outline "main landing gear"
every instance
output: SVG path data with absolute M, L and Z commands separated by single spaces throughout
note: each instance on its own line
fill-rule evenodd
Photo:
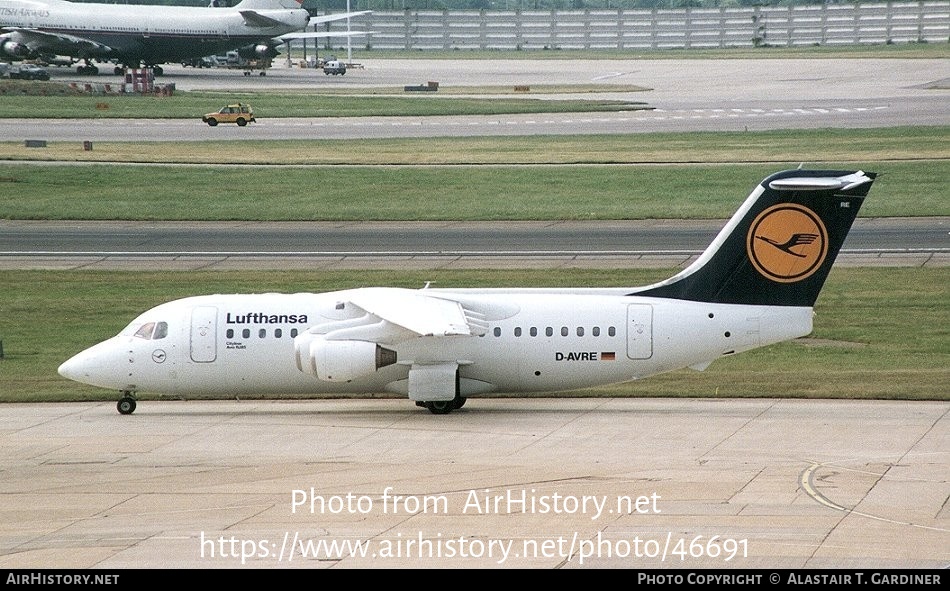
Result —
M 123 391 L 120 399 L 117 404 L 117 409 L 120 414 L 127 415 L 132 414 L 136 408 L 136 401 L 134 397 L 134 392 L 128 391 Z
M 86 60 L 85 62 L 77 67 L 77 73 L 80 75 L 97 76 L 100 70 L 90 61 Z
M 453 400 L 445 401 L 417 401 L 415 405 L 427 408 L 432 414 L 443 415 L 448 414 L 453 411 L 463 407 L 467 399 L 457 394 Z

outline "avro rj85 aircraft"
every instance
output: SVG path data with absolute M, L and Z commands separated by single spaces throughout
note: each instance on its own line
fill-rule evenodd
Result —
M 704 369 L 717 358 L 810 334 L 812 327 L 813 305 L 875 176 L 861 171 L 793 170 L 774 174 L 760 183 L 696 262 L 664 282 L 637 288 L 410 289 L 375 287 L 320 293 L 197 296 L 164 303 L 142 314 L 117 335 L 74 356 L 58 368 L 62 377 L 122 392 L 118 412 L 133 413 L 137 391 L 180 395 L 217 395 L 399 392 L 438 415 L 460 408 L 468 397 L 490 392 L 509 393 L 576 389 L 626 381 L 685 367 Z
M 0 0 L 0 56 L 6 55 L 16 59 L 66 56 L 87 62 L 78 69 L 80 74 L 97 74 L 98 70 L 91 60 L 110 61 L 129 67 L 149 66 L 198 58 L 237 49 L 244 58 L 271 58 L 278 55 L 277 46 L 290 39 L 330 36 L 330 33 L 302 31 L 306 26 L 362 15 L 369 11 L 329 15 L 311 18 L 298 0 L 243 0 L 234 7 L 190 7 L 76 3 L 63 0 Z

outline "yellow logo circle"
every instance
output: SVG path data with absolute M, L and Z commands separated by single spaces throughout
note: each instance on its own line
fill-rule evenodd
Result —
M 812 210 L 796 204 L 780 204 L 768 208 L 755 218 L 747 235 L 747 253 L 755 268 L 764 276 L 776 282 L 789 283 L 800 281 L 812 275 L 824 262 L 828 248 L 827 232 L 823 222 Z

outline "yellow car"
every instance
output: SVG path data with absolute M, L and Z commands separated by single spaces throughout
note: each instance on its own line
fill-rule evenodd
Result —
M 217 112 L 209 113 L 202 116 L 202 121 L 206 123 L 210 126 L 215 126 L 219 123 L 235 123 L 239 126 L 244 126 L 251 122 L 256 122 L 254 115 L 253 110 L 249 105 L 238 103 L 239 104 L 228 105 L 224 107 Z

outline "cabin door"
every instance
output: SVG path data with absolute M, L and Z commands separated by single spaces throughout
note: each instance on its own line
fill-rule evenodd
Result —
M 217 308 L 204 306 L 192 309 L 190 344 L 190 352 L 191 358 L 194 362 L 205 363 L 214 362 L 216 358 L 216 330 Z
M 627 354 L 630 359 L 649 359 L 652 355 L 652 305 L 646 304 L 628 304 L 627 321 Z

